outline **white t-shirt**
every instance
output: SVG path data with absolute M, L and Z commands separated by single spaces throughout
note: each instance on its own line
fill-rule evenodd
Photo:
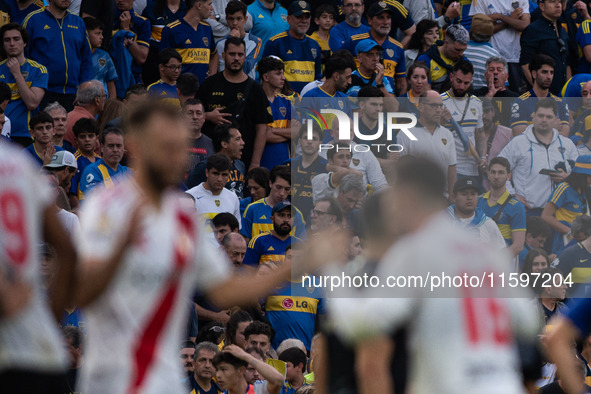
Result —
M 467 98 L 459 99 L 450 96 L 447 91 L 441 95 L 443 98 L 443 103 L 451 113 L 453 118 L 462 128 L 466 136 L 475 148 L 475 130 L 483 127 L 482 118 L 482 102 L 474 96 L 470 97 L 470 101 L 468 103 Z M 479 176 L 476 160 L 469 152 L 464 152 L 464 147 L 457 133 L 453 133 L 455 143 L 457 163 L 456 169 L 458 174 L 470 176 Z M 465 110 L 465 116 L 463 115 Z
M 510 27 L 506 28 L 492 35 L 490 42 L 493 47 L 510 63 L 518 63 L 520 55 L 520 32 Z M 517 0 L 513 1 L 505 0 L 479 0 L 473 2 L 469 14 L 471 16 L 480 13 L 487 15 L 498 13 L 508 16 L 517 8 L 521 7 L 524 14 L 529 14 L 529 4 L 528 0 Z M 518 6 L 514 8 L 514 3 L 518 3 Z
M 206 232 L 211 233 L 208 237 L 209 241 L 215 245 L 219 245 L 213 234 L 213 229 L 211 223 L 212 219 L 219 213 L 228 212 L 235 216 L 239 224 L 239 229 L 241 227 L 240 202 L 235 193 L 223 188 L 220 194 L 215 197 L 210 191 L 205 189 L 202 183 L 185 192 L 195 197 L 195 206 L 204 226 Z
M 188 317 L 186 299 L 190 297 L 195 289 L 205 292 L 220 283 L 226 277 L 230 264 L 205 240 L 204 231 L 196 217 L 194 211 L 177 192 L 167 190 L 162 197 L 160 208 L 146 207 L 141 221 L 139 239 L 127 249 L 117 273 L 102 295 L 92 304 L 85 308 L 89 336 L 85 345 L 85 361 L 81 375 L 81 391 L 101 393 L 181 393 L 186 390 L 177 378 L 182 372 L 178 357 L 178 345 L 182 340 L 182 333 Z M 141 198 L 141 191 L 133 179 L 127 177 L 114 188 L 96 190 L 83 205 L 80 218 L 82 231 L 79 244 L 80 261 L 109 259 L 115 246 L 128 230 L 130 218 Z
M 11 273 L 30 285 L 32 290 L 30 303 L 14 316 L 0 319 L 0 372 L 7 369 L 21 369 L 38 372 L 56 372 L 66 370 L 67 360 L 62 339 L 48 306 L 47 297 L 41 287 L 39 245 L 41 241 L 42 224 L 40 220 L 46 207 L 51 203 L 51 193 L 44 180 L 39 177 L 38 166 L 17 149 L 0 142 L 0 269 L 5 273 Z
M 491 218 L 487 218 L 481 225 L 476 228 L 467 227 L 472 221 L 474 218 L 473 214 L 470 218 L 459 218 L 460 223 L 464 225 L 467 229 L 477 230 L 480 240 L 484 243 L 488 243 L 495 247 L 502 248 L 506 248 L 506 243 L 497 225 Z
M 400 132 L 397 136 L 397 143 L 404 146 L 400 156 L 409 155 L 419 157 L 427 157 L 440 166 L 445 176 L 447 186 L 447 176 L 449 167 L 457 164 L 456 149 L 453 135 L 450 130 L 442 126 L 438 126 L 432 135 L 428 130 L 421 126 L 408 130 L 418 139 L 413 141 L 404 133 Z
M 57 214 L 58 217 L 71 238 L 74 237 L 78 237 L 81 231 L 80 224 L 78 217 L 74 214 L 63 209 L 60 209 Z
M 405 324 L 408 328 L 410 364 L 409 393 L 523 393 L 516 339 L 535 340 L 538 328 L 536 311 L 529 304 L 527 290 L 522 288 L 510 289 L 502 288 L 497 280 L 495 287 L 482 289 L 462 286 L 453 287 L 442 296 L 430 291 L 430 287 L 408 286 L 401 288 L 372 288 L 365 291 L 366 298 L 359 296 L 354 299 L 332 298 L 328 304 L 335 327 L 346 340 L 381 334 L 388 334 Z M 461 275 L 465 273 L 481 277 L 484 272 L 509 273 L 511 266 L 508 252 L 481 243 L 474 233 L 463 229 L 444 214 L 432 218 L 418 230 L 400 239 L 386 254 L 378 266 L 375 275 L 385 281 L 388 276 L 401 277 L 436 275 Z

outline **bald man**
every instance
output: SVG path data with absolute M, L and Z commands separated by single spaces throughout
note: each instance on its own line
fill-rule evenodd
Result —
M 443 108 L 443 101 L 441 95 L 437 92 L 433 90 L 428 90 L 421 95 L 419 102 L 418 108 L 420 112 L 420 117 L 416 127 L 409 130 L 417 139 L 412 141 L 405 133 L 399 133 L 397 137 L 398 143 L 404 147 L 400 155 L 407 155 L 429 157 L 436 162 L 447 175 L 447 183 L 445 196 L 448 197 L 453 189 L 457 177 L 456 170 L 456 151 L 454 137 L 450 130 L 440 125 Z
M 224 237 L 222 241 L 222 245 L 231 262 L 233 263 L 235 267 L 241 266 L 246 252 L 247 246 L 246 242 L 242 235 L 235 232 L 231 232 Z

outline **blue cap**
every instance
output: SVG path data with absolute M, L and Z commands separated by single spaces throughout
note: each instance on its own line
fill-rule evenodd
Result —
M 578 173 L 587 175 L 591 175 L 591 155 L 582 155 L 584 156 L 579 156 L 576 160 L 575 164 L 572 171 L 574 173 Z
M 311 14 L 311 11 L 310 6 L 306 1 L 300 0 L 298 1 L 293 1 L 288 8 L 288 15 L 299 16 L 300 16 L 306 13 Z
M 382 50 L 382 48 L 375 40 L 371 39 L 366 39 L 362 40 L 356 45 L 355 50 L 356 54 L 370 52 L 373 48 L 377 48 L 378 50 Z
M 282 210 L 286 208 L 291 208 L 291 204 L 292 205 L 289 201 L 285 200 L 283 201 L 282 201 L 273 206 L 272 211 L 272 215 L 277 212 Z

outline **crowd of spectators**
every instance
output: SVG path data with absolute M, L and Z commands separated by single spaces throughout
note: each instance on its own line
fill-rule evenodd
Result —
M 475 230 L 482 240 L 507 249 L 513 258 L 512 271 L 529 275 L 544 273 L 572 282 L 572 286 L 532 287 L 538 297 L 532 301 L 543 322 L 568 310 L 567 300 L 581 291 L 590 296 L 591 254 L 591 0 L 480 0 L 476 1 L 346 0 L 310 4 L 302 0 L 110 0 L 0 0 L 0 142 L 20 145 L 39 166 L 55 194 L 55 208 L 73 240 L 78 232 L 77 210 L 94 187 L 116 188 L 118 180 L 131 170 L 120 119 L 127 109 L 148 100 L 163 100 L 178 106 L 192 135 L 182 190 L 202 221 L 209 241 L 228 257 L 237 272 L 257 271 L 261 275 L 298 256 L 307 239 L 335 227 L 350 230 L 349 259 L 358 259 L 369 244 L 363 221 L 365 200 L 388 187 L 388 174 L 402 156 L 428 156 L 446 173 L 445 213 L 461 225 Z M 189 303 L 188 341 L 179 346 L 189 393 L 215 393 L 220 383 L 233 389 L 264 380 L 267 392 L 300 393 L 314 384 L 314 361 L 321 339 L 319 332 L 326 302 L 321 289 L 306 289 L 286 283 L 250 308 L 221 310 L 197 293 Z M 84 311 L 74 305 L 64 312 L 64 333 L 72 358 L 68 384 L 74 393 L 76 371 L 83 362 Z M 340 119 L 327 117 L 323 128 L 304 115 L 302 108 L 331 108 L 345 112 L 353 123 L 350 134 L 340 132 Z M 418 121 L 406 131 L 387 136 L 385 111 L 413 114 Z M 556 369 L 547 359 L 535 384 L 539 389 L 554 382 Z M 230 364 L 237 374 L 215 374 L 219 364 Z M 42 250 L 51 276 L 52 250 Z M 367 149 L 364 137 L 380 134 Z M 586 377 L 591 384 L 591 369 L 587 364 Z

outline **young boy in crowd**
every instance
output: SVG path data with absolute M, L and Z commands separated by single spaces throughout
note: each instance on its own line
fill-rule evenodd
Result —
M 74 155 L 77 161 L 77 172 L 71 180 L 71 186 L 69 192 L 69 196 L 70 202 L 73 208 L 79 206 L 79 201 L 78 197 L 79 189 L 79 184 L 81 176 L 87 166 L 93 163 L 101 157 L 95 153 L 95 149 L 99 132 L 99 127 L 97 122 L 95 119 L 87 118 L 82 118 L 75 123 L 73 127 L 73 131 L 77 142 L 78 148 Z
M 107 93 L 107 97 L 116 98 L 116 92 L 115 81 L 118 77 L 114 64 L 108 52 L 102 49 L 101 49 L 103 38 L 104 23 L 97 19 L 90 17 L 83 18 L 84 19 L 92 51 L 92 61 L 93 75 L 94 79 L 101 81 L 103 84 L 104 89 Z
M 336 23 L 335 22 L 336 13 L 334 7 L 328 4 L 322 4 L 315 10 L 314 23 L 318 26 L 318 30 L 311 34 L 311 36 L 319 45 L 321 49 L 322 61 L 324 61 L 330 54 L 329 42 L 330 30 Z

